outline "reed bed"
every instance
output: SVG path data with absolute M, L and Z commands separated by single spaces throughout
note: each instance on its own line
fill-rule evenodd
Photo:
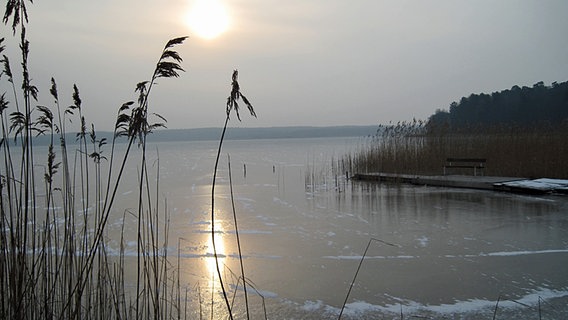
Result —
M 56 80 L 52 78 L 50 90 L 52 104 L 38 105 L 38 88 L 33 85 L 28 67 L 29 43 L 26 34 L 28 19 L 26 1 L 8 1 L 3 22 L 11 22 L 11 31 L 19 36 L 21 86 L 15 79 L 10 59 L 2 54 L 0 79 L 11 89 L 0 96 L 0 289 L 0 319 L 175 319 L 232 317 L 236 310 L 250 318 L 248 288 L 261 298 L 263 313 L 267 317 L 263 297 L 245 275 L 239 243 L 240 276 L 235 277 L 233 272 L 218 260 L 215 245 L 215 177 L 212 182 L 211 233 L 219 283 L 226 303 L 226 310 L 215 302 L 219 299 L 214 280 L 208 285 L 182 283 L 181 278 L 181 237 L 178 241 L 177 257 L 170 246 L 169 213 L 167 201 L 160 197 L 160 160 L 152 161 L 146 147 L 147 136 L 154 130 L 165 126 L 165 118 L 150 111 L 149 96 L 157 80 L 180 76 L 182 59 L 176 50 L 188 37 L 173 38 L 166 43 L 149 79 L 135 85 L 136 101 L 128 101 L 118 107 L 113 135 L 110 139 L 98 137 L 95 128 L 83 115 L 84 106 L 78 86 L 74 85 L 70 102 L 59 96 Z M 235 69 L 232 76 L 231 92 L 227 100 L 225 125 L 219 143 L 219 155 L 230 114 L 234 112 L 240 121 L 239 101 L 243 101 L 251 115 L 256 116 L 253 107 L 240 90 Z M 118 208 L 116 204 L 121 185 L 136 180 L 135 202 L 129 205 L 130 209 Z M 133 222 L 136 252 L 126 252 L 127 242 L 126 221 Z M 122 225 L 118 231 L 108 225 L 122 213 Z M 36 146 L 36 136 L 48 136 L 49 146 Z M 236 297 L 242 298 L 238 288 L 244 288 L 244 311 L 240 311 Z M 238 241 L 237 215 L 232 200 L 235 229 Z M 5 52 L 3 37 L 0 41 L 0 55 Z M 231 271 L 232 277 L 222 274 L 221 268 Z M 210 291 L 210 300 L 204 298 L 202 291 Z M 77 132 L 73 141 L 69 140 L 71 131 Z M 217 173 L 218 156 L 215 166 L 214 178 Z M 204 308 L 211 306 L 208 316 Z M 135 175 L 127 177 L 127 171 Z
M 181 307 L 175 296 L 179 291 L 176 271 L 168 259 L 168 209 L 158 198 L 158 184 L 149 183 L 145 147 L 147 134 L 164 124 L 159 122 L 151 123 L 148 111 L 148 98 L 156 79 L 177 77 L 181 60 L 173 48 L 184 41 L 185 37 L 172 39 L 165 45 L 150 80 L 137 84 L 138 102 L 126 102 L 118 110 L 113 138 L 107 159 L 106 139 L 98 139 L 94 125 L 88 126 L 85 117 L 78 87 L 74 85 L 70 108 L 62 109 L 60 105 L 69 104 L 59 97 L 56 81 L 52 78 L 50 92 L 53 102 L 51 106 L 35 106 L 38 90 L 31 82 L 27 66 L 29 43 L 26 38 L 24 2 L 13 8 L 12 13 L 19 16 L 13 30 L 21 34 L 22 80 L 21 89 L 16 86 L 8 56 L 3 56 L 3 79 L 11 86 L 13 94 L 10 98 L 6 93 L 1 96 L 0 120 L 2 128 L 0 182 L 0 289 L 3 293 L 0 299 L 0 319 L 12 319 L 169 318 L 179 314 Z M 124 229 L 120 236 L 120 252 L 116 255 L 109 253 L 108 222 L 126 166 L 138 166 L 138 204 L 131 214 L 135 215 L 138 222 L 135 285 L 135 289 L 130 288 L 125 272 Z M 48 135 L 50 141 L 45 158 L 39 159 L 34 140 L 35 135 Z M 66 133 L 72 120 L 79 125 L 76 141 L 68 141 Z M 119 156 L 114 152 L 117 141 L 122 138 L 127 143 L 126 152 Z M 130 157 L 135 144 L 140 150 L 138 160 Z M 155 173 L 159 182 L 159 172 Z
M 487 127 L 475 126 L 457 129 L 428 127 L 423 121 L 402 122 L 396 125 L 381 127 L 376 135 L 357 151 L 346 155 L 336 161 L 336 173 L 340 174 L 347 171 L 357 173 L 378 172 L 408 174 L 441 175 L 443 166 L 447 157 L 466 158 L 487 158 L 485 175 L 495 176 L 537 178 L 543 177 L 563 179 L 568 178 L 568 167 L 564 165 L 568 160 L 568 120 L 559 125 L 537 124 L 530 126 L 506 125 Z M 468 172 L 452 171 L 457 174 L 472 174 Z
M 83 114 L 84 106 L 77 86 L 73 86 L 71 102 L 59 96 L 56 81 L 52 77 L 49 91 L 53 102 L 49 105 L 38 105 L 38 89 L 32 82 L 28 66 L 30 47 L 26 32 L 28 17 L 25 1 L 8 1 L 3 22 L 10 25 L 13 34 L 18 35 L 20 52 L 18 72 L 14 72 L 9 58 L 4 53 L 4 38 L 0 39 L 2 71 L 0 78 L 10 90 L 0 95 L 0 292 L 0 319 L 79 319 L 180 318 L 183 311 L 179 270 L 168 253 L 169 223 L 167 203 L 159 198 L 159 168 L 150 181 L 145 138 L 155 129 L 164 126 L 165 119 L 150 112 L 148 100 L 155 81 L 161 78 L 176 78 L 183 69 L 179 64 L 182 60 L 175 50 L 187 37 L 174 38 L 167 42 L 149 79 L 136 84 L 137 101 L 129 101 L 118 107 L 112 141 L 98 137 L 94 124 L 89 125 Z M 127 167 L 137 167 L 137 202 L 132 210 L 124 210 L 123 216 L 132 215 L 138 222 L 136 234 L 137 249 L 135 257 L 126 259 L 124 225 L 118 237 L 120 252 L 114 252 L 108 226 L 109 217 L 120 209 L 113 206 Z M 42 155 L 33 140 L 38 134 L 50 137 L 47 152 Z M 119 140 L 126 144 L 126 151 L 120 154 L 114 150 Z M 77 131 L 76 141 L 69 141 L 67 131 Z

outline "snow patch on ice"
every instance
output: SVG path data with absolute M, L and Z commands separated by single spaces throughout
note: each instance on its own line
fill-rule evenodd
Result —
M 321 300 L 318 300 L 314 301 L 305 301 L 304 305 L 299 308 L 303 310 L 306 311 L 316 311 L 320 309 L 324 306 L 324 304 Z
M 419 246 L 424 247 L 426 247 L 428 245 L 429 239 L 428 237 L 424 236 L 421 237 L 416 239 L 417 242 L 418 240 Z
M 545 254 L 568 253 L 568 249 L 552 249 L 548 250 L 524 251 L 497 252 L 485 253 L 462 255 L 444 255 L 439 258 L 448 258 L 452 259 L 459 258 L 463 259 L 464 258 L 492 257 L 498 257 L 521 256 L 526 255 Z M 387 259 L 415 259 L 420 258 L 420 256 L 400 255 L 395 256 L 366 256 L 365 258 L 366 260 Z M 326 259 L 343 260 L 359 260 L 363 257 L 359 255 L 348 256 L 340 255 L 335 256 L 323 256 L 322 258 Z
M 494 301 L 479 299 L 473 299 L 462 301 L 456 301 L 452 303 L 436 305 L 425 305 L 415 301 L 411 301 L 394 297 L 390 297 L 401 303 L 382 305 L 378 305 L 363 301 L 356 301 L 346 304 L 342 314 L 351 318 L 363 318 L 367 315 L 371 314 L 384 313 L 400 314 L 402 312 L 404 315 L 429 313 L 429 317 L 423 317 L 430 319 L 433 313 L 443 318 L 447 316 L 454 318 L 459 315 L 466 316 L 494 309 L 498 301 Z M 498 305 L 500 309 L 516 310 L 525 308 L 526 305 L 531 305 L 540 299 L 547 300 L 555 298 L 562 298 L 568 296 L 568 291 L 554 290 L 540 288 L 520 298 L 513 300 L 501 300 Z M 305 301 L 304 305 L 300 305 L 300 309 L 310 312 L 319 312 L 323 311 L 330 314 L 338 315 L 341 309 L 324 304 L 321 300 L 315 301 Z

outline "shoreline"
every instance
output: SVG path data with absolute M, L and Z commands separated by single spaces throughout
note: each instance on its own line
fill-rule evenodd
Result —
M 378 172 L 376 173 L 357 173 L 351 178 L 354 180 L 364 181 L 387 182 L 403 183 L 417 185 L 458 188 L 462 188 L 520 193 L 531 194 L 568 194 L 568 180 L 542 178 L 538 179 L 530 179 L 519 177 L 474 176 L 458 175 L 418 175 L 404 174 L 382 173 Z

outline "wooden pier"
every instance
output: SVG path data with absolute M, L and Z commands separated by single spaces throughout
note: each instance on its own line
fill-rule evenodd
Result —
M 474 176 L 458 175 L 416 175 L 402 174 L 380 173 L 367 173 L 363 174 L 355 174 L 352 179 L 357 180 L 387 182 L 406 183 L 416 185 L 422 185 L 443 187 L 462 188 L 514 192 L 535 194 L 558 193 L 566 194 L 568 190 L 568 180 L 544 179 L 531 179 L 515 177 Z

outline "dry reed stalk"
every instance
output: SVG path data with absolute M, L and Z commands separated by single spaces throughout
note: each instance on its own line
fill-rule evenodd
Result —
M 243 284 L 245 301 L 245 306 L 247 319 L 250 319 L 249 312 L 249 305 L 247 292 L 246 281 L 243 279 L 246 279 L 245 274 L 243 260 L 242 255 L 241 244 L 239 234 L 238 224 L 234 200 L 233 186 L 232 181 L 231 166 L 230 155 L 228 155 L 228 170 L 230 191 L 231 205 L 233 216 L 237 244 L 238 252 L 240 267 L 241 275 L 243 280 Z
M 223 143 L 228 123 L 230 119 L 230 115 L 233 110 L 236 114 L 238 119 L 240 122 L 239 106 L 238 102 L 242 99 L 252 116 L 256 117 L 256 114 L 252 105 L 246 97 L 241 93 L 238 81 L 238 71 L 234 69 L 232 76 L 231 91 L 226 103 L 226 116 L 225 121 L 219 142 L 219 144 L 216 157 L 212 182 L 211 201 L 211 238 L 216 268 L 225 303 L 231 320 L 233 316 L 225 287 L 222 279 L 223 279 L 220 268 L 217 251 L 215 240 L 215 213 L 214 209 L 215 199 L 215 187 L 219 161 Z
M 390 246 L 396 246 L 396 245 L 379 239 L 371 238 L 370 238 L 365 249 L 363 254 L 359 262 L 357 269 L 351 282 L 347 293 L 338 317 L 338 319 L 341 319 L 344 310 L 355 282 L 368 251 L 371 244 L 371 243 L 376 242 L 384 244 Z

